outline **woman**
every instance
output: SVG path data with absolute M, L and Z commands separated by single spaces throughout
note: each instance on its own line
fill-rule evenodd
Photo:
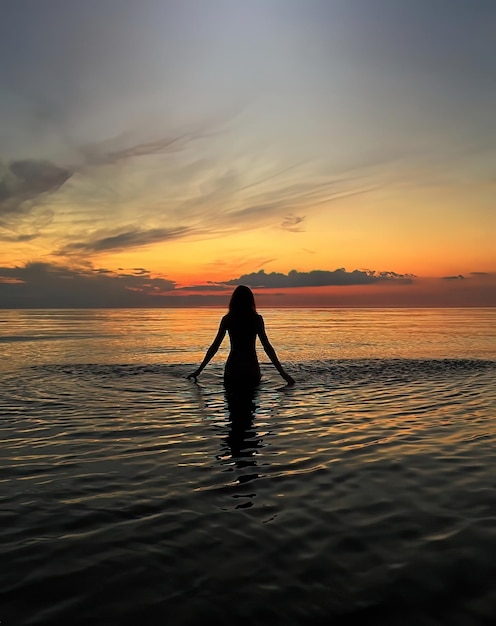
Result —
M 222 318 L 217 335 L 208 350 L 202 362 L 196 371 L 188 375 L 188 378 L 196 379 L 218 350 L 227 331 L 230 339 L 231 347 L 224 371 L 224 383 L 226 388 L 253 387 L 257 386 L 261 379 L 261 374 L 255 346 L 256 338 L 258 336 L 267 355 L 280 374 L 289 385 L 294 385 L 295 381 L 283 368 L 266 334 L 262 316 L 256 312 L 255 302 L 253 292 L 248 287 L 240 285 L 236 288 L 232 294 L 229 306 L 229 312 Z

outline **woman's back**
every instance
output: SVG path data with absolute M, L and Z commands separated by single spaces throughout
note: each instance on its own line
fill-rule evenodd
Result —
M 242 382 L 254 385 L 259 384 L 261 375 L 255 345 L 257 336 L 261 321 L 261 316 L 253 312 L 243 315 L 239 314 L 235 314 L 231 312 L 224 317 L 224 323 L 230 338 L 231 348 L 226 364 L 224 378 L 227 384 L 238 384 Z
M 255 344 L 257 335 L 260 328 L 261 316 L 252 311 L 247 314 L 242 315 L 240 314 L 228 313 L 225 317 L 226 328 L 228 332 L 231 344 L 231 353 L 234 354 L 244 355 L 248 358 L 254 355 L 256 358 Z

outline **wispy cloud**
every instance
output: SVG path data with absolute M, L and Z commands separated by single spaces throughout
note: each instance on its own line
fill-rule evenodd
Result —
M 270 147 L 257 144 L 247 153 L 242 146 L 233 149 L 242 132 L 232 123 L 229 129 L 222 128 L 225 119 L 214 124 L 191 125 L 189 129 L 168 132 L 166 136 L 157 129 L 140 134 L 128 132 L 111 139 L 76 148 L 74 161 L 63 166 L 46 161 L 26 160 L 13 162 L 3 168 L 0 180 L 0 241 L 29 242 L 50 231 L 44 243 L 44 251 L 70 260 L 117 251 L 123 252 L 183 238 L 209 239 L 260 229 L 272 228 L 296 234 L 304 232 L 304 225 L 325 208 L 344 199 L 374 193 L 384 182 L 384 175 L 375 170 L 398 158 L 394 153 L 375 162 L 372 158 L 332 169 L 317 157 L 294 163 L 294 156 L 270 154 Z
M 229 119 L 227 112 L 224 117 L 212 117 L 211 119 L 196 123 L 192 123 L 186 128 L 178 128 L 174 131 L 164 132 L 157 128 L 129 131 L 124 132 L 112 138 L 79 147 L 78 151 L 81 158 L 80 166 L 99 166 L 116 164 L 122 161 L 144 156 L 161 155 L 168 155 L 184 150 L 193 143 L 201 139 L 212 137 L 222 132 L 221 128 Z M 141 137 L 149 134 L 153 135 L 145 139 Z
M 303 230 L 300 224 L 304 221 L 305 216 L 290 215 L 285 217 L 281 225 L 282 228 L 288 231 L 293 232 L 302 232 Z
M 191 230 L 183 227 L 176 228 L 157 228 L 145 230 L 136 229 L 117 234 L 68 244 L 59 250 L 57 254 L 61 256 L 70 256 L 71 254 L 92 253 L 116 250 L 124 250 L 130 248 L 135 248 L 178 238 L 183 236 Z
M 264 142 L 246 143 L 246 129 L 243 122 L 231 111 L 202 121 L 192 122 L 164 131 L 162 123 L 124 132 L 103 141 L 71 147 L 70 156 L 62 163 L 30 159 L 12 162 L 0 169 L 0 238 L 6 241 L 31 241 L 39 237 L 44 252 L 71 259 L 114 251 L 121 252 L 181 238 L 210 238 L 263 228 L 274 228 L 296 233 L 303 232 L 303 222 L 315 207 L 348 197 L 369 193 L 378 187 L 371 184 L 367 170 L 356 166 L 348 170 L 330 170 L 318 156 L 296 160 L 294 154 L 274 151 L 269 135 Z
M 58 206 L 55 195 L 72 179 L 78 176 L 81 186 L 81 177 L 88 182 L 95 177 L 101 196 L 108 187 L 108 183 L 98 180 L 96 173 L 98 169 L 117 165 L 140 157 L 164 155 L 183 150 L 190 143 L 203 136 L 208 136 L 212 129 L 200 128 L 148 141 L 138 141 L 134 133 L 125 133 L 112 139 L 80 147 L 71 163 L 60 165 L 45 159 L 28 158 L 7 162 L 0 161 L 0 241 L 29 241 L 35 239 L 57 216 Z M 164 229 L 160 228 L 150 229 L 149 236 L 139 226 L 139 217 L 126 234 L 122 226 L 118 234 L 104 237 L 93 246 L 91 241 L 85 242 L 72 241 L 58 251 L 65 250 L 71 255 L 78 247 L 81 251 L 102 250 L 108 245 L 109 249 L 142 246 L 153 242 L 153 236 L 158 242 L 184 232 L 181 228 Z M 88 199 L 87 193 L 92 193 L 90 184 L 87 192 L 83 191 L 78 197 L 74 187 L 68 193 L 69 200 L 76 201 L 73 211 L 77 214 L 78 206 L 84 215 L 87 211 L 89 222 L 92 218 L 86 206 Z M 119 215 L 117 201 L 123 199 L 116 193 L 114 210 L 108 217 L 112 219 Z
M 168 153 L 179 150 L 185 146 L 189 137 L 185 136 L 180 137 L 165 138 L 121 148 L 111 147 L 117 141 L 104 142 L 81 148 L 81 153 L 84 159 L 84 164 L 93 166 L 114 164 L 127 159 L 158 154 Z M 122 143 L 121 139 L 118 143 Z

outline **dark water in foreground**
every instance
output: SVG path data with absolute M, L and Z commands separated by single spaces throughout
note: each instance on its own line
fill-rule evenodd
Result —
M 222 358 L 211 364 L 197 386 L 183 378 L 207 343 L 192 330 L 178 354 L 157 320 L 147 344 L 139 333 L 128 332 L 139 322 L 128 319 L 125 346 L 120 353 L 107 327 L 98 333 L 85 322 L 85 337 L 61 331 L 60 318 L 37 337 L 20 323 L 3 336 L 11 358 L 0 381 L 0 619 L 2 625 L 42 625 L 203 624 L 348 624 L 354 620 L 366 625 L 490 625 L 496 621 L 496 435 L 496 358 L 490 356 L 494 327 L 485 318 L 471 338 L 431 322 L 417 342 L 410 340 L 410 354 L 393 356 L 396 332 L 378 359 L 373 341 L 358 332 L 356 318 L 331 334 L 361 337 L 348 347 L 353 358 L 337 358 L 321 342 L 319 360 L 308 358 L 315 348 L 299 339 L 297 356 L 287 367 L 299 382 L 288 389 L 269 365 L 263 365 L 264 383 L 252 398 L 229 404 L 222 389 Z M 280 355 L 290 354 L 290 337 L 284 342 L 274 316 L 272 337 Z M 387 335 L 382 321 L 369 314 L 381 343 Z M 315 323 L 315 317 L 298 317 L 301 329 Z M 428 342 L 444 329 L 444 358 L 438 341 Z M 463 356 L 465 342 L 480 354 Z

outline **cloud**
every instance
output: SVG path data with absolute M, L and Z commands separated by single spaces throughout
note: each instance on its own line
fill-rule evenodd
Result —
M 388 271 L 378 272 L 374 270 L 354 270 L 348 273 L 343 267 L 332 271 L 324 270 L 314 270 L 307 272 L 299 272 L 293 269 L 287 274 L 275 272 L 267 273 L 263 270 L 254 273 L 246 274 L 234 279 L 220 283 L 232 286 L 242 284 L 255 288 L 283 288 L 329 286 L 364 285 L 385 282 L 392 282 L 404 284 L 410 284 L 416 277 L 412 274 L 400 274 Z
M 177 132 L 168 136 L 155 138 L 148 141 L 136 141 L 135 133 L 127 132 L 106 140 L 83 146 L 79 150 L 85 166 L 97 166 L 113 164 L 137 157 L 173 153 L 184 149 L 192 142 L 202 137 L 207 136 L 215 131 L 204 126 L 191 126 L 189 131 Z
M 73 172 L 68 169 L 58 166 L 46 160 L 23 159 L 11 162 L 7 164 L 0 162 L 0 216 L 18 211 L 25 201 L 32 200 L 41 195 L 56 191 L 69 179 Z
M 305 216 L 292 212 L 319 204 L 326 198 L 329 202 L 350 195 L 367 192 L 367 190 L 346 189 L 341 181 L 332 181 L 313 178 L 296 182 L 282 178 L 268 188 L 250 186 L 242 190 L 242 180 L 255 175 L 242 159 L 233 163 L 226 173 L 222 158 L 207 160 L 191 151 L 180 159 L 161 164 L 145 163 L 151 177 L 149 185 L 144 177 L 137 186 L 126 188 L 133 173 L 120 172 L 112 184 L 107 176 L 95 190 L 97 199 L 81 197 L 75 199 L 77 204 L 86 203 L 82 220 L 75 230 L 71 223 L 65 233 L 65 240 L 54 253 L 59 256 L 98 253 L 114 250 L 122 251 L 190 236 L 205 239 L 266 227 L 281 228 L 290 232 L 301 232 Z M 110 183 L 115 191 L 115 196 L 100 196 Z M 277 167 L 271 166 L 273 178 L 277 179 Z M 129 199 L 126 189 L 135 196 Z M 102 215 L 102 204 L 106 209 Z
M 256 166 L 248 168 L 241 158 L 238 164 L 235 160 L 231 165 L 231 175 L 228 185 L 222 166 L 218 175 L 199 163 L 199 169 L 196 173 L 197 178 L 203 181 L 207 175 L 208 188 L 198 195 L 194 172 L 189 182 L 191 193 L 180 204 L 181 215 L 193 223 L 201 225 L 203 233 L 208 236 L 264 227 L 282 228 L 291 232 L 303 232 L 301 225 L 306 216 L 295 213 L 303 210 L 311 212 L 316 206 L 371 192 L 373 188 L 363 187 L 360 177 L 345 181 L 331 178 L 323 178 L 319 175 L 308 175 L 305 170 L 295 171 L 290 179 L 280 176 L 285 170 L 272 165 L 271 185 L 265 186 L 261 179 L 260 186 L 254 182 L 246 187 L 241 187 L 241 181 L 247 176 L 257 176 Z M 188 187 L 184 187 L 182 194 L 188 193 Z M 263 172 L 258 173 L 263 180 Z
M 233 287 L 243 283 L 259 289 L 258 296 L 264 296 L 268 306 L 277 306 L 283 295 L 285 304 L 312 306 L 327 304 L 335 307 L 338 301 L 342 306 L 465 306 L 468 302 L 472 306 L 495 306 L 494 298 L 496 274 L 483 272 L 483 280 L 446 280 L 443 287 L 433 279 L 422 279 L 409 274 L 356 270 L 349 272 L 342 268 L 332 271 L 317 270 L 308 272 L 291 271 L 287 274 L 274 272 L 268 274 L 263 271 L 244 275 L 229 281 L 177 286 L 175 281 L 164 276 L 155 276 L 145 268 L 119 269 L 116 273 L 106 268 L 80 267 L 37 262 L 15 267 L 0 267 L 0 301 L 4 308 L 74 308 L 226 306 Z M 388 285 L 388 289 L 342 290 L 325 295 L 325 290 L 319 294 L 290 289 L 300 287 L 347 286 L 345 285 Z M 402 285 L 414 283 L 410 288 L 403 289 Z
M 27 159 L 12 162 L 0 170 L 0 241 L 25 242 L 44 236 L 37 244 L 59 257 L 66 256 L 72 261 L 76 256 L 128 250 L 194 235 L 203 239 L 262 228 L 274 228 L 296 233 L 303 231 L 302 223 L 315 206 L 373 191 L 363 171 L 329 173 L 322 163 L 312 163 L 308 155 L 296 163 L 294 156 L 274 154 L 270 143 L 246 143 L 245 128 L 239 116 L 225 113 L 219 116 L 181 123 L 164 131 L 163 119 L 149 120 L 133 131 L 126 131 L 103 141 L 71 146 L 65 153 L 63 165 L 44 160 Z
M 82 174 L 87 183 L 91 181 L 97 170 L 106 166 L 116 166 L 120 163 L 141 157 L 167 154 L 184 149 L 189 143 L 208 134 L 208 129 L 198 126 L 191 126 L 190 131 L 178 132 L 168 137 L 160 137 L 147 141 L 139 141 L 135 133 L 124 133 L 111 139 L 78 148 L 70 162 L 62 166 L 45 159 L 26 158 L 7 162 L 0 161 L 0 241 L 17 242 L 34 240 L 46 226 L 52 222 L 55 214 L 53 196 L 70 180 Z M 101 245 L 103 249 L 111 249 L 146 245 L 141 241 L 148 238 L 146 234 L 133 225 L 131 232 L 116 235 L 115 242 L 110 235 L 107 241 L 95 242 L 95 246 Z M 82 197 L 70 197 L 70 205 L 79 204 L 85 210 L 88 199 L 83 191 Z M 170 234 L 157 227 L 155 235 L 158 241 L 170 238 Z M 91 242 L 75 242 L 72 247 L 92 250 Z M 95 182 L 103 192 L 107 185 L 98 179 Z M 179 233 L 182 229 L 171 229 L 171 233 L 175 230 Z M 71 245 L 66 249 L 71 252 Z
M 33 240 L 37 238 L 38 234 L 36 233 L 26 233 L 22 234 L 13 232 L 9 233 L 10 228 L 7 226 L 7 222 L 0 221 L 0 241 L 7 243 L 15 243 L 28 242 Z M 5 232 L 1 232 L 3 228 Z
M 68 256 L 72 254 L 93 253 L 103 252 L 113 250 L 123 250 L 129 248 L 135 248 L 178 238 L 183 236 L 192 230 L 184 227 L 178 227 L 176 228 L 157 228 L 145 230 L 136 229 L 113 235 L 68 244 L 59 250 L 57 254 L 61 256 Z
M 282 228 L 291 232 L 303 232 L 303 228 L 300 225 L 305 218 L 305 216 L 290 215 L 285 217 L 281 225 Z
M 209 281 L 209 283 L 205 285 L 195 285 L 180 287 L 175 290 L 179 292 L 181 291 L 194 292 L 203 292 L 208 293 L 214 291 L 216 292 L 221 291 L 232 291 L 232 287 L 224 284 L 219 284 Z
M 492 279 L 496 278 L 496 272 L 476 271 L 472 272 L 468 272 L 469 276 L 463 275 L 461 274 L 441 277 L 442 280 L 453 281 L 469 280 L 474 279 L 472 280 L 481 279 L 483 280 L 488 279 Z
M 17 267 L 0 267 L 0 301 L 11 308 L 36 307 L 115 307 L 154 306 L 163 303 L 161 299 L 162 294 L 173 291 L 175 287 L 175 281 L 159 277 L 153 278 L 147 273 L 113 273 L 103 269 L 83 269 L 39 262 Z
M 54 164 L 46 160 L 24 159 L 5 163 L 0 161 L 0 241 L 9 242 L 24 242 L 34 240 L 38 235 L 39 231 L 52 221 L 53 211 L 44 206 L 44 202 L 49 194 L 58 190 L 72 176 L 72 171 Z

